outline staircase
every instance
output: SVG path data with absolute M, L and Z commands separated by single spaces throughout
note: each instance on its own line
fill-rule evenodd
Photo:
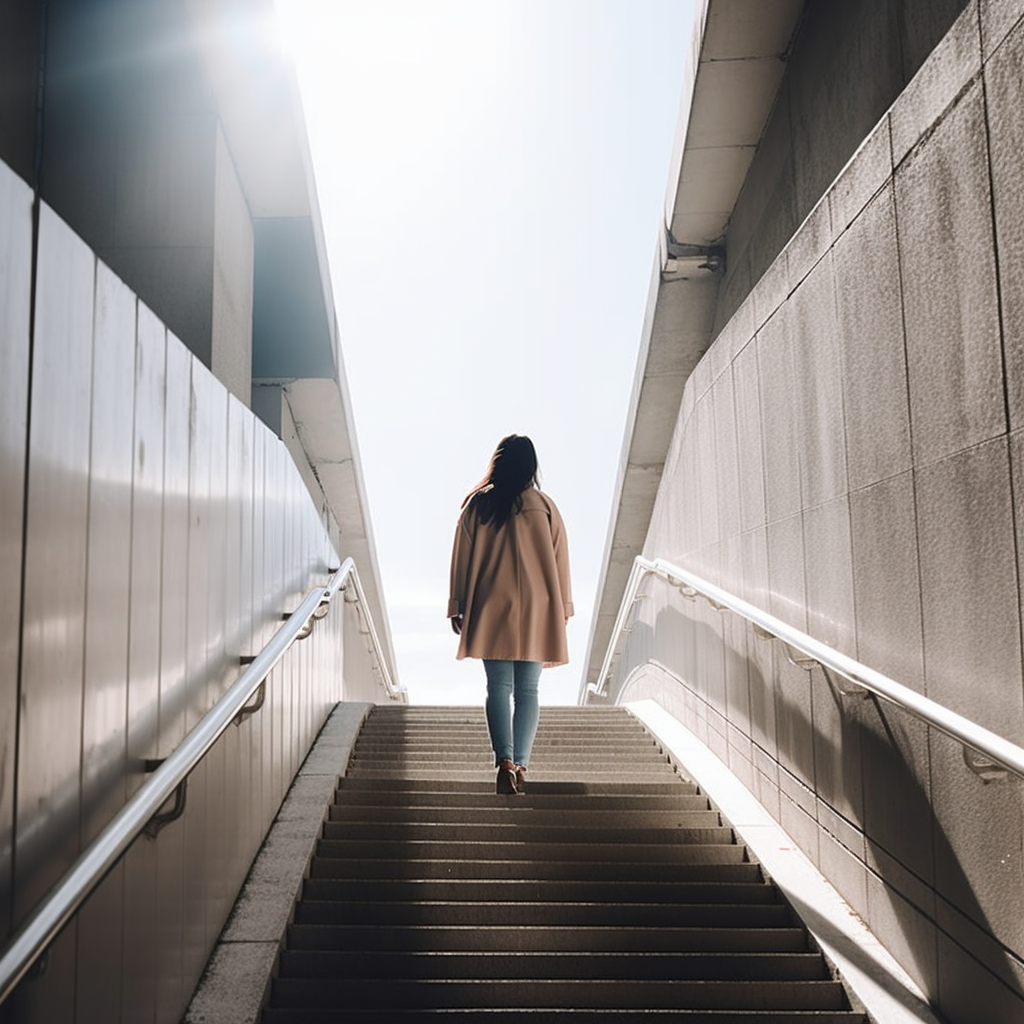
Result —
M 649 733 L 623 708 L 543 708 L 524 796 L 496 796 L 483 708 L 380 707 L 373 709 L 359 735 L 348 770 L 341 779 L 288 933 L 262 1024 L 329 1024 L 412 1020 L 434 1017 L 540 1024 L 567 1020 L 633 1021 L 649 1013 L 694 1024 L 864 1024 L 865 1014 L 851 1010 L 846 994 L 790 909 L 696 786 L 682 779 Z

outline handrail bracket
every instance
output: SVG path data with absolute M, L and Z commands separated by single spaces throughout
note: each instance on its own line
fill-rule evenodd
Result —
M 255 714 L 261 710 L 264 704 L 266 695 L 266 678 L 259 685 L 255 691 L 252 700 L 241 708 L 239 710 L 234 719 L 234 724 L 239 727 L 245 719 Z
M 821 662 L 817 659 L 803 652 L 787 643 L 781 641 L 787 661 L 792 665 L 797 668 L 809 671 L 816 667 L 821 667 Z
M 838 673 L 830 667 L 822 665 L 821 668 L 826 680 L 833 692 L 844 698 L 850 698 L 864 699 L 871 696 L 871 691 L 845 676 Z
M 962 749 L 963 759 L 966 766 L 985 783 L 1004 781 L 1009 775 L 1009 771 L 985 755 L 964 743 Z
M 182 817 L 186 809 L 188 780 L 187 775 L 176 787 L 173 794 L 173 804 L 169 810 L 156 813 L 144 827 L 143 834 L 151 840 L 155 840 L 162 829 Z M 147 774 L 155 771 L 163 764 L 165 759 L 146 759 L 144 769 Z

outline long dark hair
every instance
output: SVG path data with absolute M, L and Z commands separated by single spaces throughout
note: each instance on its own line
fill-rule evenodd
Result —
M 482 523 L 490 523 L 499 528 L 522 507 L 521 493 L 528 488 L 538 484 L 538 466 L 536 453 L 532 441 L 526 436 L 511 434 L 501 440 L 495 450 L 485 476 L 469 493 L 463 503 L 463 507 L 471 503 Z

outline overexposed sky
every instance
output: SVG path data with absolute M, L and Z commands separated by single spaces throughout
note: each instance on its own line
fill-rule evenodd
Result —
M 543 488 L 560 505 L 569 535 L 576 614 L 569 627 L 571 665 L 543 674 L 542 703 L 574 703 L 581 681 L 664 201 L 692 22 L 692 0 L 276 0 L 297 65 L 316 175 L 346 371 L 399 678 L 416 703 L 483 703 L 484 675 L 479 661 L 455 662 L 456 640 L 445 619 L 450 548 L 461 499 L 483 473 L 497 440 L 511 432 L 530 435 L 538 448 Z

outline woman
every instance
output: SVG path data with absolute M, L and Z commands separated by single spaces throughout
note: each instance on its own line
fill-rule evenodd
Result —
M 486 717 L 498 772 L 495 786 L 498 794 L 524 793 L 525 777 L 539 716 L 538 685 L 542 667 L 567 663 L 566 622 L 573 612 L 564 524 L 555 503 L 537 488 L 538 464 L 533 444 L 528 437 L 513 434 L 501 440 L 492 457 L 486 476 L 464 499 L 453 546 L 448 614 L 454 631 L 460 638 L 457 658 L 482 658 L 487 680 Z

